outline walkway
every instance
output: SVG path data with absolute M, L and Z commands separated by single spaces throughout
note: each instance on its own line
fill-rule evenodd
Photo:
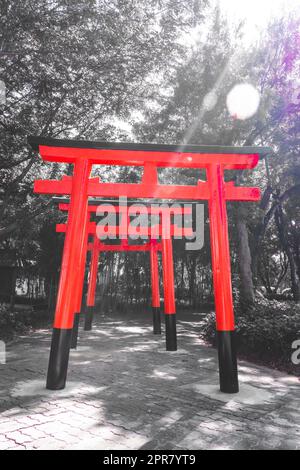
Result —
M 300 449 L 300 406 L 299 379 L 269 369 L 244 362 L 239 363 L 241 390 L 239 395 L 223 395 L 218 392 L 218 381 L 216 351 L 204 345 L 198 336 L 199 325 L 197 315 L 180 315 L 178 323 L 178 338 L 179 350 L 173 353 L 164 351 L 164 337 L 153 336 L 145 314 L 139 318 L 135 316 L 98 317 L 93 332 L 81 331 L 78 350 L 71 353 L 68 386 L 64 391 L 54 392 L 45 390 L 45 380 L 51 335 L 49 331 L 40 330 L 9 345 L 7 353 L 7 363 L 0 366 L 0 449 L 147 449 L 151 450 L 224 449 Z

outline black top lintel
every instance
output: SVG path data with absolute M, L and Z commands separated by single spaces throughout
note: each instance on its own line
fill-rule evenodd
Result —
M 91 141 L 85 140 L 55 139 L 47 137 L 28 136 L 28 142 L 33 149 L 38 151 L 39 145 L 57 147 L 92 149 L 130 150 L 134 151 L 165 152 L 196 153 L 201 154 L 239 154 L 243 155 L 252 154 L 258 154 L 262 158 L 272 154 L 272 149 L 267 147 L 251 146 L 230 146 L 208 145 L 163 144 L 143 143 L 110 142 L 108 141 Z

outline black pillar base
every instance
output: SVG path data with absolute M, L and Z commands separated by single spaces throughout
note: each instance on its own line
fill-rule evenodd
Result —
M 80 317 L 80 311 L 78 314 L 78 312 L 74 314 L 74 320 L 72 332 L 71 345 L 71 349 L 75 349 L 77 348 L 78 336 L 79 325 Z
M 161 334 L 161 317 L 160 308 L 158 307 L 152 307 L 153 317 L 153 334 Z
M 67 375 L 69 357 L 70 345 L 71 341 L 72 329 L 60 329 L 54 328 L 53 330 L 51 347 L 48 370 L 46 388 L 50 390 L 57 390 L 64 389 L 66 381 Z
M 235 331 L 217 331 L 218 347 L 219 366 L 220 384 L 220 391 L 224 393 L 234 394 L 239 392 L 238 374 L 237 365 L 236 343 L 235 336 Z
M 91 331 L 92 329 L 92 324 L 93 320 L 94 310 L 95 307 L 91 307 L 87 306 L 85 310 L 85 318 L 84 331 Z
M 176 322 L 176 314 L 165 314 L 165 318 L 166 336 L 166 350 L 169 351 L 177 351 L 177 343 Z

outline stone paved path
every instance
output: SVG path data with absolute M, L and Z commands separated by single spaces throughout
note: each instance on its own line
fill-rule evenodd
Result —
M 147 449 L 151 450 L 224 449 L 300 449 L 300 406 L 299 379 L 269 369 L 244 362 L 239 362 L 241 393 L 233 396 L 221 395 L 218 390 L 216 351 L 204 345 L 198 337 L 199 324 L 196 315 L 188 317 L 182 314 L 178 323 L 178 336 L 179 350 L 173 353 L 164 351 L 164 337 L 153 336 L 145 315 L 138 317 L 98 317 L 93 332 L 80 332 L 79 348 L 71 354 L 67 389 L 55 393 L 45 390 L 45 372 L 47 368 L 50 340 L 50 332 L 45 330 L 38 331 L 13 343 L 8 347 L 7 364 L 0 366 L 0 449 Z

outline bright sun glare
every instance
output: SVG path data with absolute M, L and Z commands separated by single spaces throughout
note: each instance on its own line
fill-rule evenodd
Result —
M 258 39 L 260 31 L 267 26 L 272 19 L 278 17 L 291 13 L 294 11 L 300 11 L 300 0 L 216 0 L 216 2 L 220 7 L 221 12 L 226 15 L 231 22 L 237 24 L 242 21 L 246 22 L 243 29 L 245 34 L 244 41 L 250 44 Z
M 229 113 L 232 117 L 236 119 L 243 120 L 247 119 L 253 116 L 257 111 L 259 106 L 260 100 L 260 96 L 258 91 L 253 85 L 245 83 L 241 83 L 234 86 L 228 94 L 226 103 Z

